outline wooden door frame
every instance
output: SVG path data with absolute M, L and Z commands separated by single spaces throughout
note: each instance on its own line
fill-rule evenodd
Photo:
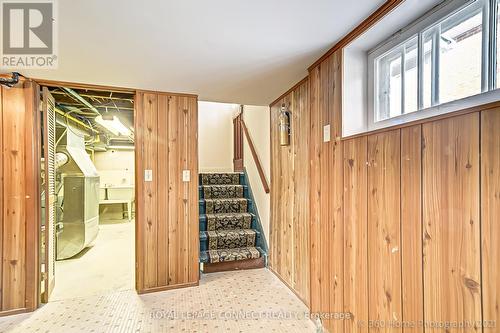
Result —
M 134 95 L 134 130 L 137 134 L 137 123 L 136 118 L 139 111 L 137 103 L 138 94 L 146 92 L 160 94 L 166 94 L 174 96 L 191 97 L 199 98 L 194 94 L 164 92 L 102 85 L 89 84 L 43 79 L 32 78 L 26 80 L 34 83 L 35 88 L 35 95 L 34 102 L 32 107 L 36 110 L 36 120 L 33 127 L 36 134 L 37 141 L 35 147 L 38 147 L 38 151 L 34 161 L 37 161 L 36 170 L 38 170 L 37 177 L 36 194 L 39 199 L 39 185 L 38 178 L 41 168 L 41 162 L 40 158 L 41 154 L 40 128 L 41 124 L 39 114 L 40 95 L 39 92 L 41 86 L 52 87 L 57 87 L 64 86 L 69 88 L 78 89 L 101 90 L 108 91 L 129 93 Z M 37 297 L 33 299 L 32 306 L 15 313 L 34 311 L 41 305 L 40 294 L 40 287 L 39 264 L 38 259 L 40 255 L 39 228 L 41 221 L 40 211 L 42 202 L 38 199 L 36 207 L 32 207 L 37 217 L 31 221 L 37 221 L 34 227 L 36 238 L 36 243 L 33 262 L 27 261 L 27 266 L 31 263 L 30 267 L 34 267 L 36 272 L 34 280 L 33 293 Z M 143 293 L 137 284 L 140 265 L 139 264 L 138 232 L 141 219 L 139 199 L 142 193 L 138 190 L 142 188 L 141 183 L 142 179 L 140 170 L 136 168 L 134 174 L 135 182 L 134 186 L 135 194 L 135 242 L 134 246 L 135 260 L 135 288 L 137 293 Z M 143 157 L 141 149 L 136 144 L 138 140 L 134 140 L 135 164 L 137 168 L 137 160 Z

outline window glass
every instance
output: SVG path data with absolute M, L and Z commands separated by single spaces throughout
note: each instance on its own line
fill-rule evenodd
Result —
M 418 42 L 418 37 L 415 37 L 405 44 L 405 60 L 404 93 L 404 113 L 408 113 L 413 112 L 418 110 Z
M 460 11 L 448 18 L 440 24 L 440 32 L 439 48 L 440 52 L 439 61 L 439 103 L 444 103 L 477 94 L 481 93 L 481 76 L 482 46 L 482 10 L 472 12 L 466 8 Z
M 417 111 L 482 93 L 483 83 L 500 88 L 500 21 L 500 0 L 489 1 L 479 0 L 470 2 L 460 8 L 453 6 L 448 10 L 435 16 L 432 23 L 427 22 L 414 30 L 415 35 L 400 40 L 396 39 L 390 43 L 400 42 L 388 50 L 383 48 L 374 52 L 369 60 L 375 66 L 373 82 L 375 121 L 378 121 Z M 487 31 L 495 31 L 496 50 L 490 49 L 490 45 L 485 43 L 483 20 L 489 25 L 496 20 L 496 27 Z M 484 10 L 494 3 L 490 15 L 497 15 L 493 21 L 490 17 L 484 17 Z M 496 68 L 490 68 L 490 56 L 496 56 Z M 489 72 L 488 77 L 482 77 L 485 73 L 486 67 Z M 489 80 L 496 74 L 497 78 L 496 82 Z
M 402 57 L 400 49 L 399 47 L 397 50 L 393 51 L 379 59 L 377 62 L 377 74 L 378 78 L 377 87 L 377 120 L 381 120 L 396 116 L 401 114 L 401 80 L 401 65 Z

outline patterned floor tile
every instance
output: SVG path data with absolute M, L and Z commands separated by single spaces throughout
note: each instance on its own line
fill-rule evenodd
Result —
M 286 286 L 267 269 L 215 273 L 203 275 L 198 287 L 187 288 L 144 295 L 137 295 L 134 290 L 119 291 L 81 298 L 70 299 L 51 302 L 32 313 L 0 318 L 0 332 L 49 332 L 53 333 L 102 332 L 257 332 L 271 332 L 296 333 L 316 332 L 316 328 L 312 321 L 306 318 L 307 308 Z

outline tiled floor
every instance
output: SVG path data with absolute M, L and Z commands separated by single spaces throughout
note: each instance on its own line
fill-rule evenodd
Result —
M 132 290 L 120 291 L 85 297 L 50 302 L 35 312 L 0 319 L 0 332 L 62 332 L 66 333 L 79 332 L 245 332 L 265 333 L 270 332 L 291 332 L 304 333 L 317 331 L 313 322 L 303 316 L 308 312 L 306 306 L 280 281 L 267 269 L 217 273 L 203 275 L 199 286 L 195 287 L 162 292 L 139 296 Z

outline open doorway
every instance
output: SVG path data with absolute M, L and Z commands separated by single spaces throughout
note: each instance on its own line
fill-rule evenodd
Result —
M 42 147 L 41 204 L 40 263 L 41 302 L 81 297 L 114 291 L 134 289 L 135 279 L 135 180 L 134 93 L 91 89 L 73 89 L 62 85 L 41 88 L 41 102 L 42 120 L 41 137 Z

